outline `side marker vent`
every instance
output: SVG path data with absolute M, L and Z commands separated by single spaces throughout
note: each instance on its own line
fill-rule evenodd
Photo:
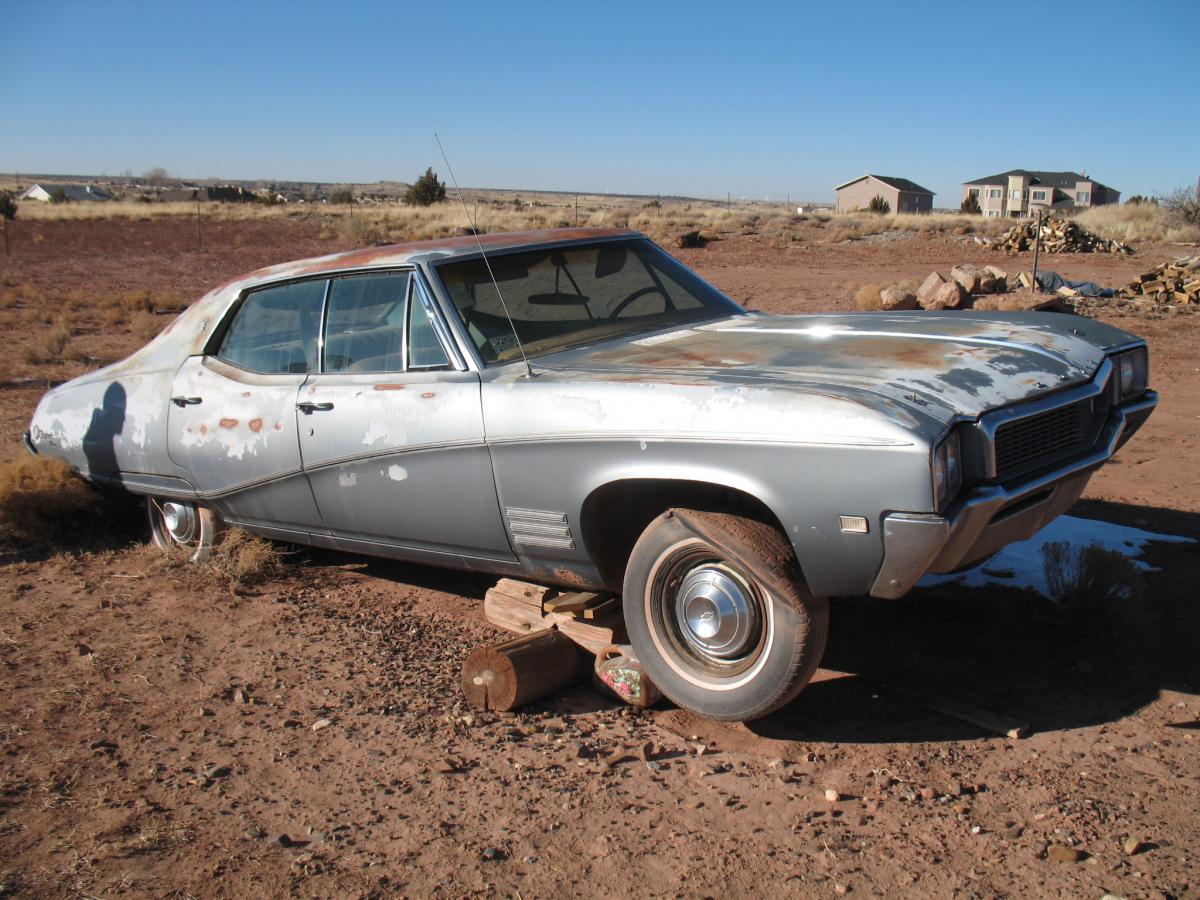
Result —
M 515 508 L 506 508 L 505 512 L 508 525 L 514 543 L 519 545 L 559 549 L 574 550 L 575 545 L 566 514 L 561 512 Z

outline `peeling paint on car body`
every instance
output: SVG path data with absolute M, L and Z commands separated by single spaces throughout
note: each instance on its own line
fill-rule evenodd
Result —
M 524 362 L 485 366 L 435 271 L 443 261 L 492 254 L 601 242 L 644 241 L 642 235 L 618 229 L 567 229 L 453 238 L 360 250 L 274 265 L 232 280 L 202 297 L 150 343 L 126 359 L 55 388 L 43 397 L 31 422 L 30 439 L 36 451 L 65 458 L 87 477 L 144 494 L 199 497 L 231 521 L 275 537 L 419 561 L 538 578 L 576 587 L 607 588 L 587 512 L 594 499 L 618 484 L 699 484 L 752 497 L 772 514 L 788 534 L 814 593 L 865 593 L 885 559 L 883 517 L 898 510 L 920 517 L 937 514 L 931 483 L 931 454 L 952 428 L 967 428 L 1091 386 L 1116 351 L 1140 345 L 1134 336 L 1095 320 L 1044 313 L 915 312 L 794 316 L 737 314 L 540 355 Z M 247 290 L 307 278 L 327 278 L 397 268 L 412 272 L 452 361 L 443 371 L 255 375 L 204 354 Z M 517 546 L 500 510 L 562 510 L 572 547 Z M 836 516 L 849 513 L 872 522 L 867 534 L 841 533 Z

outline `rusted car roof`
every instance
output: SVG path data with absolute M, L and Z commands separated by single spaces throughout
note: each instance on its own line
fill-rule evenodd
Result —
M 264 278 L 297 276 L 367 266 L 397 265 L 411 262 L 414 258 L 435 255 L 447 257 L 466 255 L 477 252 L 481 243 L 485 251 L 543 244 L 615 237 L 641 237 L 639 232 L 618 228 L 570 228 L 566 229 L 547 229 L 449 237 L 366 248 L 325 256 L 293 261 L 264 268 L 237 278 L 236 282 L 250 282 Z

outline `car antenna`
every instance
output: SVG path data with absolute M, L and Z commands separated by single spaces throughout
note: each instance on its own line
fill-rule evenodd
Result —
M 527 376 L 531 378 L 536 377 L 520 339 L 513 319 L 508 308 L 483 246 L 476 223 L 466 204 L 439 136 L 435 131 L 434 136 L 442 156 L 455 191 L 469 223 L 480 253 L 490 278 L 499 298 L 506 318 L 509 324 L 527 370 Z

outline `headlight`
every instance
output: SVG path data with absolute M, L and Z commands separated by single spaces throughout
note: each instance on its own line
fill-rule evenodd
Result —
M 952 431 L 935 449 L 932 456 L 932 473 L 933 493 L 936 511 L 941 512 L 947 508 L 962 487 L 961 449 L 958 431 Z
M 1148 355 L 1145 346 L 1117 355 L 1114 360 L 1117 378 L 1117 402 L 1121 403 L 1139 396 L 1145 392 L 1148 386 Z

